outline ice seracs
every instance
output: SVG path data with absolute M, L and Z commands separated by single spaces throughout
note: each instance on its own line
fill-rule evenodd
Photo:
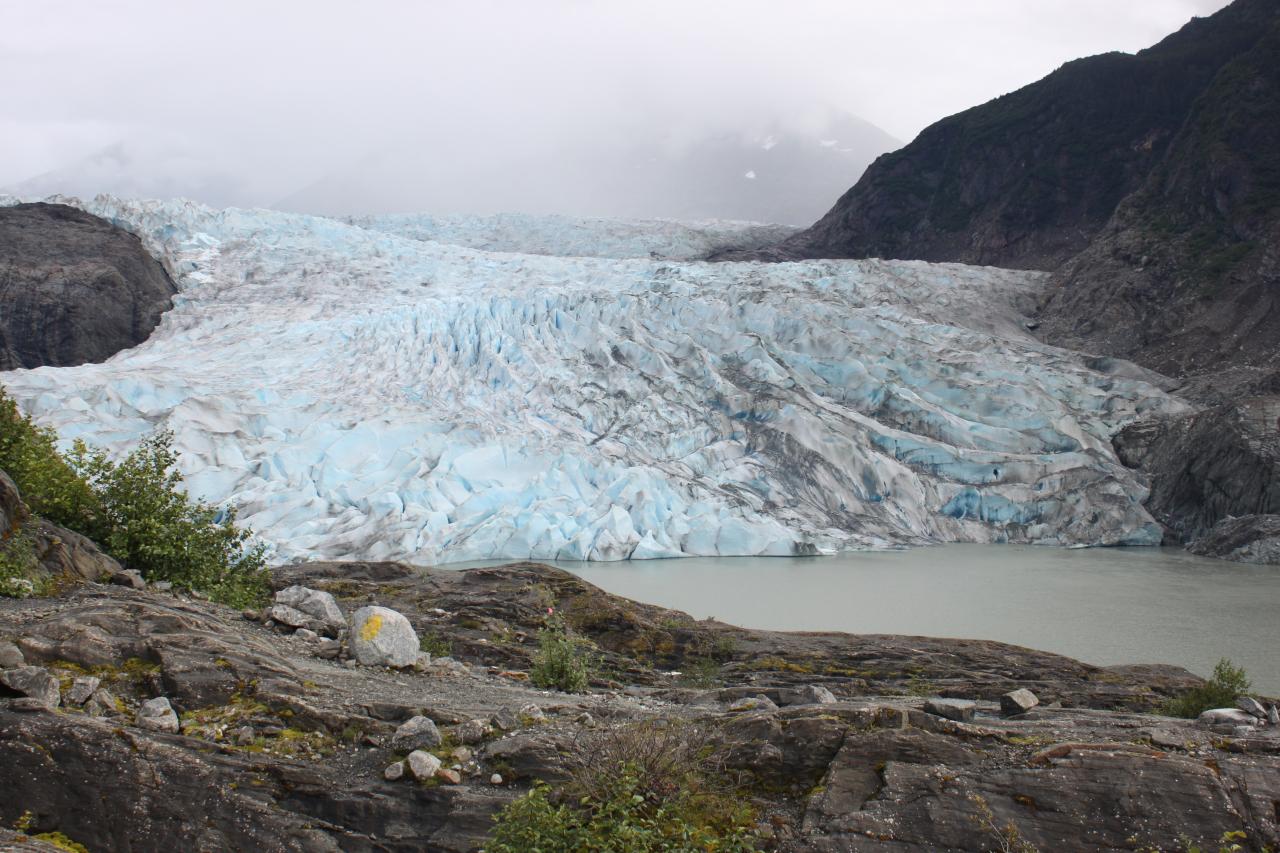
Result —
M 81 206 L 135 231 L 173 270 L 182 293 L 149 341 L 102 364 L 8 372 L 0 381 L 43 424 L 118 452 L 161 424 L 173 430 L 191 492 L 234 505 L 280 561 L 301 558 L 404 559 L 427 562 L 504 558 L 613 560 L 691 555 L 776 555 L 942 541 L 1111 544 L 1159 542 L 1160 531 L 1141 506 L 1145 487 L 1112 453 L 1110 435 L 1140 414 L 1179 411 L 1185 405 L 1141 380 L 1094 371 L 1078 356 L 1029 339 L 1015 306 L 1032 299 L 1042 279 L 1037 273 L 916 262 L 828 261 L 781 264 L 709 264 L 668 260 L 654 232 L 560 219 L 542 221 L 540 247 L 569 247 L 573 256 L 521 254 L 512 219 L 454 219 L 446 229 L 415 218 L 342 221 L 266 211 L 216 210 L 185 202 L 136 202 L 100 197 Z M 597 257 L 582 257 L 583 228 L 609 235 Z M 671 225 L 675 256 L 688 255 L 688 232 Z

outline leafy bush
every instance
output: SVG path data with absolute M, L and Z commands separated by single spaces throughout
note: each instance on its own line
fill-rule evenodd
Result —
M 100 520 L 101 502 L 86 481 L 56 449 L 57 435 L 51 430 L 37 426 L 19 410 L 15 402 L 0 387 L 0 469 L 8 473 L 18 487 L 24 501 L 33 512 L 57 524 L 91 536 Z
M 751 807 L 718 782 L 711 753 L 700 731 L 676 723 L 627 725 L 595 735 L 568 756 L 571 779 L 558 793 L 540 783 L 526 796 L 509 805 L 498 817 L 488 853 L 611 851 L 618 853 L 648 853 L 657 851 L 734 853 L 758 850 Z
M 1243 668 L 1236 667 L 1228 660 L 1224 658 L 1217 663 L 1209 680 L 1179 697 L 1166 702 L 1161 709 L 1165 715 L 1188 718 L 1198 717 L 1202 712 L 1209 709 L 1233 706 L 1238 696 L 1248 693 L 1252 683 Z
M 36 558 L 32 542 L 25 534 L 18 532 L 12 534 L 0 543 L 0 597 L 23 598 L 44 594 L 48 584 L 40 580 L 36 573 Z
M 452 655 L 452 641 L 447 637 L 435 632 L 423 633 L 420 639 L 420 651 L 430 654 L 434 657 L 443 657 Z
M 66 457 L 57 451 L 54 432 L 35 426 L 0 390 L 0 469 L 9 472 L 32 511 L 94 540 L 118 561 L 141 572 L 148 581 L 168 580 L 178 589 L 201 591 L 216 601 L 240 607 L 262 600 L 268 589 L 263 548 L 248 545 L 250 532 L 235 525 L 235 513 L 191 498 L 182 491 L 172 433 L 161 430 L 145 439 L 120 462 L 112 462 L 105 453 L 78 441 Z
M 552 613 L 539 633 L 539 649 L 535 656 L 530 678 L 537 686 L 556 689 L 565 692 L 584 692 L 589 685 L 591 675 L 595 665 L 595 658 L 589 641 L 574 634 L 558 614 Z

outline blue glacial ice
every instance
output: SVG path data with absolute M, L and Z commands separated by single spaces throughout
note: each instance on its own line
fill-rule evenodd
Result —
M 1109 437 L 1139 415 L 1186 410 L 1186 404 L 1145 381 L 1091 370 L 1080 355 L 1038 344 L 1023 332 L 1019 311 L 1044 286 L 1042 273 L 878 260 L 708 264 L 687 260 L 706 250 L 767 237 L 740 224 L 629 223 L 530 217 L 391 217 L 339 220 L 266 211 L 218 210 L 183 201 L 141 202 L 104 197 L 75 203 L 140 235 L 174 272 L 181 294 L 150 340 L 101 364 L 9 372 L 0 379 L 25 409 L 68 441 L 79 437 L 118 453 L 158 425 L 173 429 L 189 491 L 210 501 L 233 503 L 279 562 L 304 558 L 398 559 L 431 562 L 500 558 L 615 560 L 700 555 L 783 555 L 952 541 L 1103 545 L 1157 543 L 1160 531 L 1141 505 L 1146 487 L 1113 453 Z

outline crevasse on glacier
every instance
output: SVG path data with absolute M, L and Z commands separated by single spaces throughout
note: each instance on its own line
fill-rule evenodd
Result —
M 1145 488 L 1113 457 L 1109 435 L 1142 413 L 1182 410 L 1184 404 L 1141 381 L 1089 370 L 1078 355 L 1037 344 L 1021 331 L 1015 306 L 1041 287 L 1041 274 L 918 262 L 836 261 L 777 264 L 708 264 L 667 260 L 745 238 L 742 226 L 532 220 L 524 242 L 519 219 L 365 218 L 348 222 L 265 211 L 215 210 L 186 202 L 134 202 L 101 197 L 77 204 L 135 232 L 174 269 L 182 293 L 149 341 L 102 364 L 8 372 L 1 380 L 26 409 L 68 441 L 80 437 L 118 452 L 159 424 L 174 430 L 189 490 L 208 500 L 233 503 L 279 561 L 307 557 L 452 561 L 491 558 L 625 559 L 697 555 L 776 555 L 942 541 L 1114 544 L 1158 542 L 1160 533 L 1140 504 Z

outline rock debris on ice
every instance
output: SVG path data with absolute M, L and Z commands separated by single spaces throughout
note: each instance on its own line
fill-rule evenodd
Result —
M 1181 411 L 1186 405 L 1144 382 L 1089 370 L 1080 356 L 1038 344 L 1021 331 L 1018 311 L 1041 287 L 1042 274 L 919 262 L 827 261 L 780 264 L 708 264 L 675 260 L 744 238 L 747 226 L 615 223 L 559 218 L 383 217 L 345 221 L 265 211 L 215 210 L 187 202 L 133 202 L 103 197 L 79 205 L 135 232 L 172 268 L 182 293 L 149 341 L 102 364 L 8 372 L 1 380 L 26 410 L 61 434 L 121 451 L 157 425 L 173 429 L 190 492 L 235 506 L 280 562 L 300 558 L 405 559 L 426 562 L 503 558 L 615 560 L 700 555 L 779 555 L 945 541 L 1075 544 L 1157 543 L 1161 533 L 1142 507 L 1144 485 L 1116 460 L 1108 438 L 1140 414 Z

